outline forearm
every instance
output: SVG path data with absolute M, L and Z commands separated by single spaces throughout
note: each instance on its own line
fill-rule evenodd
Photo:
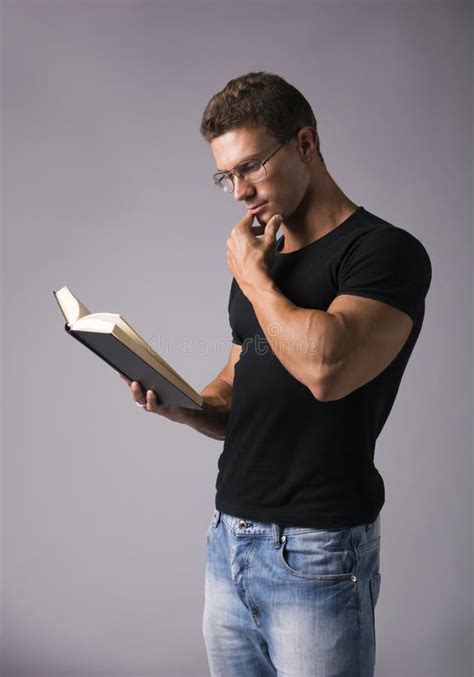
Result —
M 226 431 L 232 396 L 232 386 L 224 380 L 217 378 L 207 385 L 200 393 L 204 400 L 203 411 L 190 410 L 190 414 L 185 423 L 199 432 L 214 439 L 220 440 L 224 440 Z
M 259 278 L 258 284 L 245 288 L 245 294 L 252 305 L 259 323 L 272 351 L 285 368 L 299 381 L 308 387 L 317 398 L 324 385 L 330 365 L 334 362 L 335 334 L 335 317 L 325 311 L 301 308 L 291 302 L 276 285 L 271 277 L 266 275 Z

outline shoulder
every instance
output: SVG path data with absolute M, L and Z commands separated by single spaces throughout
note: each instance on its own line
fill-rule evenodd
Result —
M 387 261 L 396 261 L 420 265 L 431 270 L 431 260 L 425 247 L 418 237 L 403 227 L 395 225 L 365 210 L 364 218 L 352 232 L 347 240 L 343 259 L 348 263 L 355 258 L 377 257 L 378 260 L 383 259 Z
M 423 300 L 431 284 L 432 272 L 431 261 L 426 249 L 420 240 L 412 233 L 405 229 L 374 217 L 366 223 L 361 223 L 352 233 L 336 266 L 336 277 L 339 294 L 344 293 L 357 292 L 361 294 L 395 299 L 399 303 L 412 299 Z

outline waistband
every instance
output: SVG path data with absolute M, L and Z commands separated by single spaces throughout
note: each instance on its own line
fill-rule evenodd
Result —
M 252 537 L 272 539 L 275 548 L 279 547 L 281 543 L 285 541 L 287 536 L 309 533 L 316 535 L 321 534 L 321 538 L 325 540 L 333 540 L 339 546 L 346 546 L 359 547 L 376 539 L 380 538 L 380 513 L 374 521 L 354 526 L 323 529 L 316 529 L 304 527 L 297 527 L 287 526 L 275 523 L 258 522 L 240 518 L 215 509 L 212 518 L 211 527 L 216 528 L 221 520 L 236 537 Z

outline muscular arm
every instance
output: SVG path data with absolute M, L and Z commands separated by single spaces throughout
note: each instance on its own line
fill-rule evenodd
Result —
M 221 378 L 217 377 L 204 388 L 200 393 L 204 399 L 203 406 L 203 411 L 190 410 L 189 416 L 183 422 L 203 434 L 214 439 L 220 440 L 224 440 L 225 436 L 232 395 L 232 386 L 228 382 Z
M 239 359 L 242 347 L 232 343 L 231 351 L 227 362 L 225 366 L 213 381 L 210 382 L 200 393 L 204 400 L 204 411 L 199 411 L 191 410 L 191 415 L 185 423 L 200 432 L 214 439 L 224 440 L 226 431 L 232 396 L 235 365 Z
M 332 401 L 346 396 L 380 374 L 393 360 L 405 344 L 413 325 L 413 320 L 406 313 L 378 300 L 345 294 L 335 297 L 326 311 L 301 308 L 292 303 L 279 289 L 269 275 L 261 277 L 261 285 L 249 286 L 246 291 L 261 327 L 274 353 L 283 365 L 295 378 L 308 387 L 315 398 L 321 401 Z

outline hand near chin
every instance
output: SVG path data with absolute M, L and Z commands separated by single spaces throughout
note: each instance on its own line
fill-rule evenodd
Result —
M 255 217 L 259 223 L 256 225 L 252 225 L 252 231 L 255 236 L 260 236 L 264 234 L 265 233 L 265 229 L 266 227 L 274 217 L 278 217 L 281 218 L 281 215 L 277 213 L 273 214 L 272 214 L 270 218 L 264 223 L 260 222 L 258 215 Z
M 252 226 L 252 233 L 256 236 L 260 236 L 264 234 L 265 230 L 266 224 L 257 224 L 259 225 Z
M 239 223 L 233 228 L 227 241 L 227 265 L 245 295 L 245 287 L 257 285 L 262 275 L 268 275 L 274 263 L 276 252 L 276 233 L 282 222 L 282 215 L 274 214 L 266 223 L 253 227 L 254 215 L 249 211 Z M 259 239 L 258 235 L 263 235 Z

